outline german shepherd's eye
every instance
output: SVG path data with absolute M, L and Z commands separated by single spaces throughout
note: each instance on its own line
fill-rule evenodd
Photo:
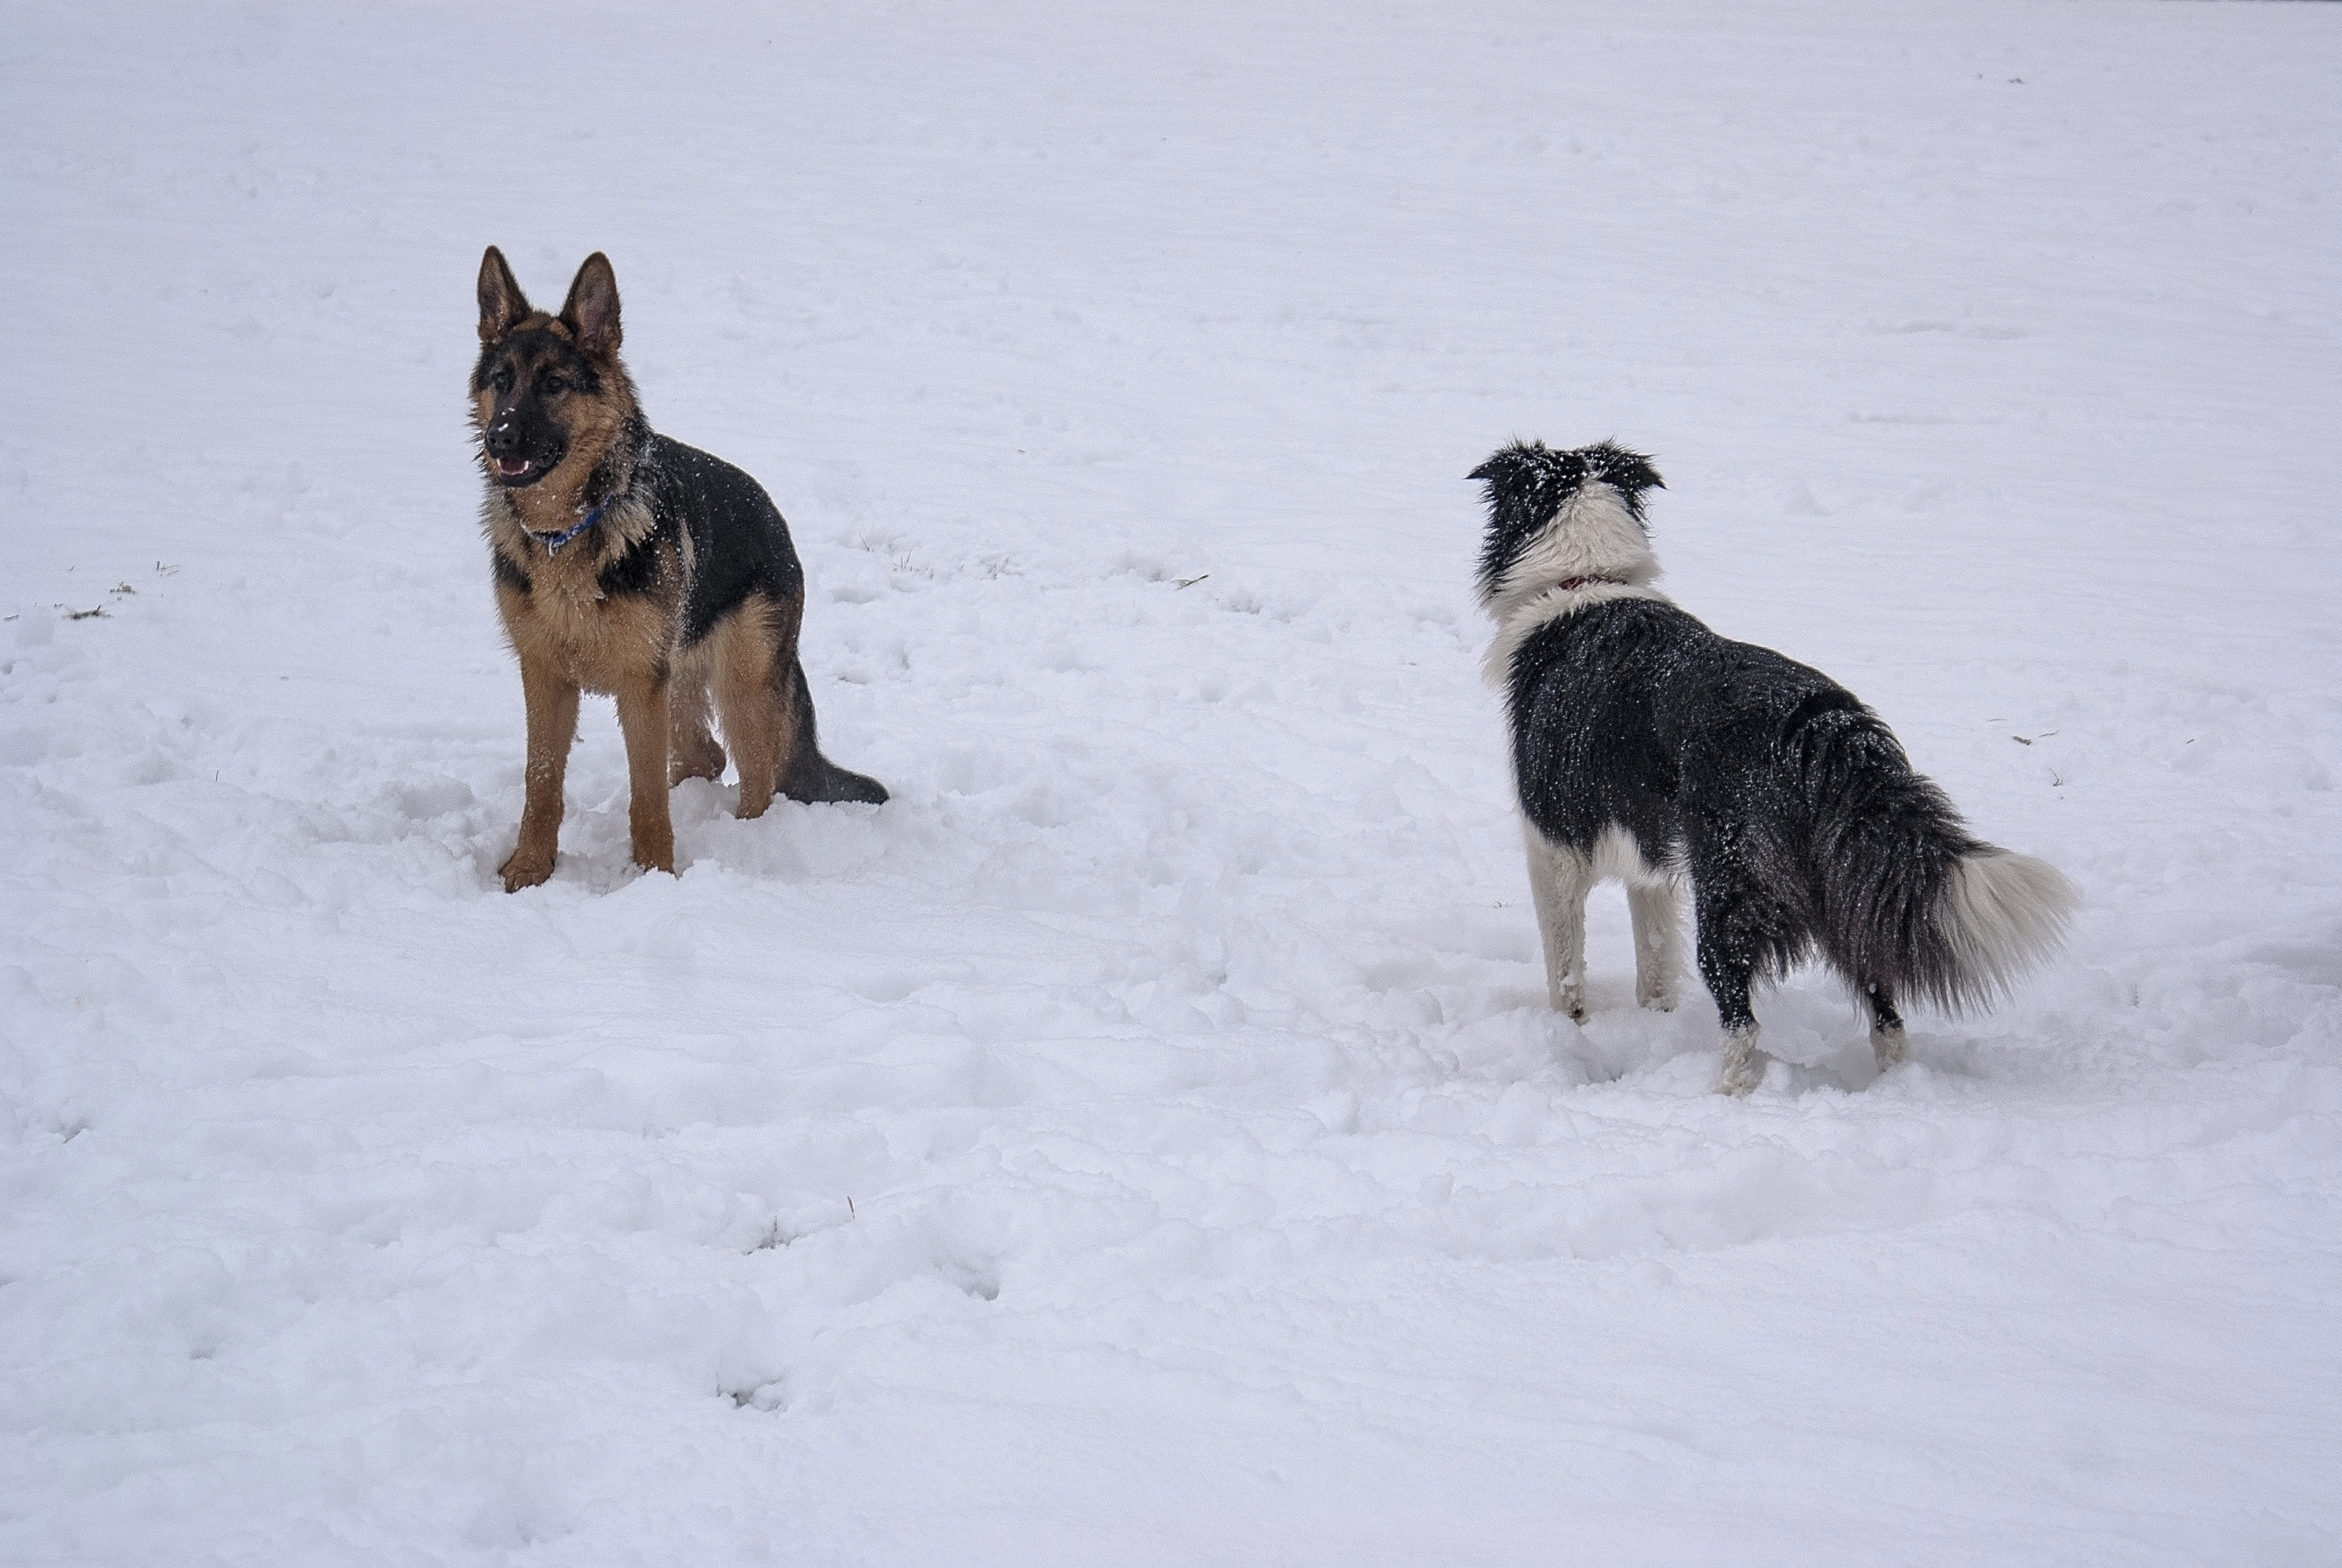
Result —
M 499 366 L 490 380 L 490 385 L 500 394 L 508 394 L 512 389 L 515 383 L 515 376 L 509 365 Z
M 570 389 L 570 382 L 558 373 L 548 373 L 539 379 L 539 392 L 548 395 L 561 394 Z

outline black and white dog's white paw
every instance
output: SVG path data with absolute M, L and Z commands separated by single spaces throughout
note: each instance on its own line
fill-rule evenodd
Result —
M 1745 1097 L 1760 1083 L 1764 1075 L 1767 1059 L 1756 1044 L 1760 1029 L 1752 1024 L 1744 1029 L 1724 1032 L 1722 1070 L 1716 1087 L 1717 1093 L 1736 1097 Z

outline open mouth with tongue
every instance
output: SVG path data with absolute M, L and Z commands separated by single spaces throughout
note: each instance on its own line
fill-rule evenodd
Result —
M 508 488 L 524 487 L 539 480 L 558 464 L 561 454 L 524 455 L 514 454 L 492 454 L 489 457 L 489 467 L 494 477 L 499 484 Z

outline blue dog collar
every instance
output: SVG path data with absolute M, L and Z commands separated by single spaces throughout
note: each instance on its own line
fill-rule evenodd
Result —
M 548 534 L 527 531 L 531 538 L 543 544 L 550 554 L 594 526 L 616 498 L 611 495 L 572 528 L 558 534 Z

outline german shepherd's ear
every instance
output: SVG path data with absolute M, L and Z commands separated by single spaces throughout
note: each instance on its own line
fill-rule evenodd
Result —
M 501 340 L 533 312 L 500 251 L 492 245 L 485 253 L 476 287 L 480 309 L 479 335 L 483 342 L 492 344 Z
M 620 306 L 613 269 L 606 255 L 597 251 L 585 261 L 573 282 L 560 315 L 579 349 L 590 356 L 606 357 L 616 353 L 621 343 Z

